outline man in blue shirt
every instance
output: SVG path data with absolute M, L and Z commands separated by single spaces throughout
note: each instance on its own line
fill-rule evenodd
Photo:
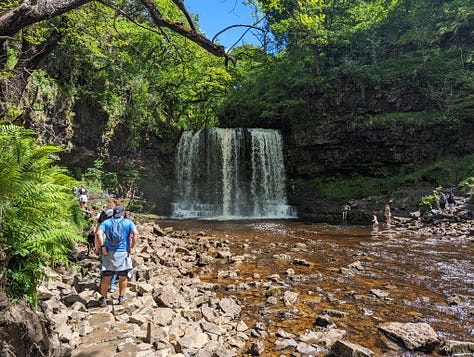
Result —
M 138 241 L 138 231 L 133 221 L 124 217 L 125 209 L 121 204 L 114 208 L 113 218 L 103 221 L 100 225 L 97 232 L 98 241 L 102 254 L 102 277 L 100 285 L 100 292 L 102 296 L 100 302 L 102 307 L 107 305 L 107 291 L 112 277 L 116 271 L 119 278 L 119 304 L 123 303 L 126 299 L 125 294 L 129 276 L 133 271 L 131 255 Z M 114 226 L 121 225 L 120 229 L 121 235 L 118 244 L 113 244 L 112 230 Z

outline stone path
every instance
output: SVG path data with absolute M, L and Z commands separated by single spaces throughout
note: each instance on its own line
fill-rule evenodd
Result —
M 87 269 L 84 275 L 77 269 L 63 270 L 61 274 L 49 273 L 56 281 L 50 280 L 39 287 L 41 307 L 54 335 L 53 342 L 56 355 L 89 356 L 162 356 L 195 355 L 236 356 L 239 349 L 243 348 L 249 336 L 244 333 L 249 328 L 239 319 L 241 307 L 230 298 L 217 299 L 213 285 L 204 283 L 193 273 L 194 267 L 206 258 L 208 252 L 215 249 L 213 240 L 204 236 L 192 238 L 178 232 L 163 231 L 156 225 L 138 226 L 140 234 L 140 245 L 133 257 L 137 273 L 129 284 L 127 295 L 128 300 L 122 305 L 118 305 L 118 296 L 116 292 L 109 296 L 109 304 L 105 307 L 99 307 L 97 287 L 99 279 L 99 259 L 95 256 L 88 256 L 85 247 L 79 247 L 75 255 L 78 265 Z

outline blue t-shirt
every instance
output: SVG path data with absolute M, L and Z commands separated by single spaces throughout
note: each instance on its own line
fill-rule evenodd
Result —
M 106 247 L 108 251 L 117 252 L 126 252 L 130 247 L 130 241 L 129 237 L 131 233 L 136 227 L 134 223 L 130 219 L 124 218 L 111 218 L 107 219 L 100 224 L 99 229 L 104 232 L 103 239 Z M 109 230 L 112 225 L 112 220 L 123 220 L 122 225 L 123 223 L 123 234 L 121 243 L 116 247 L 111 247 L 108 243 L 107 235 L 107 231 Z

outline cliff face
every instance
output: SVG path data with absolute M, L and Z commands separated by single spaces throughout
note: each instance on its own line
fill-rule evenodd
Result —
M 295 194 L 289 193 L 289 203 L 296 206 L 300 217 L 323 222 L 340 222 L 339 211 L 342 203 L 320 198 L 308 180 L 316 178 L 350 178 L 355 175 L 375 177 L 385 177 L 402 173 L 407 173 L 432 163 L 446 155 L 466 155 L 474 152 L 474 124 L 465 122 L 454 126 L 448 126 L 442 123 L 423 126 L 396 124 L 388 126 L 382 126 L 371 123 L 352 125 L 347 125 L 344 121 L 318 125 L 295 128 L 285 134 L 285 146 L 287 177 L 301 179 Z M 419 198 L 432 192 L 434 183 L 425 183 L 418 187 L 414 186 L 399 188 L 404 191 L 403 198 L 397 202 L 398 215 L 407 215 L 411 211 L 416 211 Z M 351 202 L 355 209 L 360 214 L 356 216 L 352 214 L 351 219 L 353 223 L 370 222 L 371 218 L 370 212 L 379 210 L 391 197 L 373 197 Z
M 448 154 L 463 155 L 474 152 L 474 123 L 468 119 L 453 122 L 427 120 L 425 124 L 413 119 L 405 112 L 400 117 L 392 113 L 390 123 L 358 118 L 368 113 L 391 113 L 397 109 L 409 110 L 425 109 L 430 105 L 418 96 L 396 96 L 394 90 L 386 91 L 384 95 L 376 98 L 365 94 L 365 99 L 352 85 L 347 87 L 338 94 L 339 100 L 324 104 L 318 100 L 318 109 L 311 119 L 286 121 L 284 126 L 272 125 L 283 132 L 285 162 L 288 179 L 310 179 L 318 177 L 350 177 L 355 174 L 378 177 L 405 172 L 427 165 Z M 56 115 L 54 120 L 32 120 L 29 125 L 39 131 L 43 142 L 53 142 L 63 147 L 64 151 L 61 155 L 61 163 L 71 169 L 84 171 L 98 159 L 104 160 L 104 170 L 122 173 L 127 170 L 136 170 L 140 175 L 139 189 L 151 204 L 148 209 L 165 216 L 170 214 L 175 188 L 174 165 L 174 150 L 179 139 L 180 132 L 171 130 L 164 136 L 143 132 L 138 146 L 130 146 L 128 142 L 130 134 L 124 126 L 107 117 L 98 104 L 91 98 L 81 98 L 72 105 L 74 116 L 69 120 L 67 115 Z M 289 199 L 298 206 L 299 213 L 314 209 L 314 193 L 310 190 L 296 199 Z M 253 126 L 257 128 L 259 123 L 255 122 Z M 55 130 L 45 130 L 51 127 Z
M 89 97 L 80 97 L 74 104 L 71 110 L 74 113 L 73 118 L 69 126 L 68 144 L 61 156 L 62 161 L 69 169 L 77 168 L 83 171 L 92 166 L 95 160 L 102 157 L 106 152 L 112 138 L 108 134 L 107 130 L 109 119 L 107 115 L 101 108 L 96 101 Z M 56 143 L 64 147 L 64 142 L 58 142 Z
M 396 124 L 384 127 L 369 123 L 349 126 L 343 122 L 336 122 L 321 125 L 295 128 L 286 135 L 286 165 L 288 174 L 293 177 L 306 178 L 312 178 L 320 176 L 349 176 L 355 173 L 371 176 L 379 176 L 398 173 L 402 169 L 409 170 L 429 164 L 448 154 L 455 154 L 460 155 L 474 152 L 474 125 L 466 123 L 452 127 L 447 127 L 443 124 L 434 124 L 429 126 L 415 127 L 408 125 Z
M 434 100 L 429 98 L 424 92 L 414 88 L 400 87 L 392 83 L 376 90 L 368 85 L 351 81 L 334 83 L 338 94 L 326 101 L 316 97 L 309 101 L 317 104 L 313 105 L 309 119 L 287 123 L 284 131 L 288 174 L 293 177 L 310 178 L 321 176 L 350 176 L 354 173 L 369 176 L 381 176 L 400 173 L 401 169 L 406 172 L 432 163 L 448 154 L 463 156 L 474 152 L 474 120 L 466 110 L 461 114 L 441 111 Z M 465 93 L 466 99 L 470 93 Z
M 138 188 L 148 202 L 146 209 L 160 215 L 166 216 L 170 215 L 175 185 L 175 148 L 179 139 L 180 133 L 177 131 L 170 130 L 167 134 L 160 136 L 150 132 L 142 132 L 139 145 L 135 147 L 131 147 L 128 143 L 129 132 L 120 124 L 116 129 L 113 136 L 112 143 L 108 151 L 108 157 L 105 165 L 107 169 L 116 172 L 123 172 L 127 170 L 134 170 L 139 173 Z
M 285 164 L 288 178 L 307 180 L 318 177 L 350 177 L 355 174 L 366 176 L 381 176 L 406 172 L 431 163 L 448 154 L 462 155 L 474 152 L 474 124 L 466 122 L 450 126 L 442 122 L 416 126 L 398 121 L 391 124 L 378 125 L 371 122 L 352 123 L 341 119 L 322 123 L 320 119 L 321 112 L 313 122 L 301 123 L 292 123 L 283 129 Z M 56 138 L 61 138 L 55 142 L 66 149 L 61 155 L 61 163 L 73 171 L 79 169 L 83 171 L 93 165 L 95 159 L 103 159 L 105 170 L 117 172 L 133 169 L 138 171 L 140 176 L 139 188 L 150 203 L 148 209 L 165 216 L 170 214 L 175 188 L 174 165 L 174 149 L 179 139 L 180 132 L 171 132 L 165 137 L 159 137 L 150 133 L 143 133 L 139 145 L 132 148 L 128 143 L 129 134 L 126 128 L 120 124 L 114 126 L 93 100 L 84 98 L 74 104 L 74 119 L 67 125 L 56 126 Z M 308 189 L 304 195 L 290 198 L 291 203 L 295 204 L 302 215 L 318 206 L 315 202 L 312 191 Z M 46 141 L 55 139 L 44 130 L 40 135 Z M 39 124 L 33 122 L 31 126 L 39 128 Z M 60 128 L 66 128 L 63 133 L 59 133 Z
M 429 164 L 448 154 L 463 155 L 474 152 L 474 122 L 466 120 L 449 124 L 443 121 L 433 121 L 414 125 L 405 111 L 402 121 L 395 116 L 391 123 L 377 123 L 367 120 L 358 122 L 350 118 L 371 112 L 393 112 L 396 108 L 406 110 L 421 109 L 421 101 L 425 110 L 428 105 L 417 94 L 410 97 L 398 97 L 394 100 L 394 91 L 386 92 L 383 97 L 361 99 L 361 92 L 356 92 L 354 86 L 348 86 L 338 95 L 342 100 L 332 103 L 320 104 L 313 118 L 307 121 L 286 122 L 284 128 L 273 126 L 283 132 L 284 141 L 285 163 L 288 177 L 308 179 L 316 177 L 361 175 L 378 176 L 397 173 L 402 169 L 406 171 Z M 45 141 L 52 141 L 66 149 L 61 156 L 62 163 L 70 168 L 79 168 L 83 170 L 93 165 L 94 160 L 103 158 L 106 168 L 115 171 L 123 170 L 126 165 L 134 166 L 151 181 L 166 182 L 167 190 L 172 190 L 174 179 L 174 149 L 181 133 L 172 130 L 165 136 L 158 137 L 152 133 L 142 133 L 139 145 L 132 148 L 128 143 L 129 134 L 124 125 L 113 123 L 92 98 L 81 98 L 73 106 L 74 118 L 59 125 L 54 122 L 40 125 L 33 121 L 30 126 L 38 130 Z M 48 130 L 40 130 L 46 126 L 55 126 L 56 136 L 50 136 Z M 339 119 L 327 120 L 327 112 L 331 111 L 331 116 L 336 118 L 336 108 L 342 113 Z M 253 126 L 258 127 L 259 122 L 255 122 Z

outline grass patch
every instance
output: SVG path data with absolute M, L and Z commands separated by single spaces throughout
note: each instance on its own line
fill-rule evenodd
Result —
M 449 120 L 441 114 L 439 110 L 434 111 L 406 112 L 396 112 L 383 114 L 358 116 L 351 118 L 351 126 L 366 125 L 377 125 L 383 127 L 389 127 L 395 125 L 401 125 L 409 127 L 428 127 L 432 125 L 446 124 L 448 122 L 453 125 L 458 125 L 459 121 L 453 117 Z
M 313 180 L 312 183 L 315 187 L 325 198 L 336 199 L 353 199 L 384 194 L 388 194 L 393 191 L 397 184 L 396 178 L 372 178 L 359 176 L 355 176 L 349 179 L 325 178 L 318 178 Z
M 430 165 L 411 173 L 381 178 L 364 177 L 358 175 L 347 179 L 329 178 L 316 178 L 310 182 L 318 192 L 325 198 L 340 200 L 347 199 L 357 199 L 365 197 L 380 195 L 391 195 L 398 190 L 402 186 L 415 185 L 426 183 L 434 187 L 445 187 L 454 188 L 456 187 L 464 192 L 471 190 L 474 184 L 474 154 L 463 157 L 445 157 Z

